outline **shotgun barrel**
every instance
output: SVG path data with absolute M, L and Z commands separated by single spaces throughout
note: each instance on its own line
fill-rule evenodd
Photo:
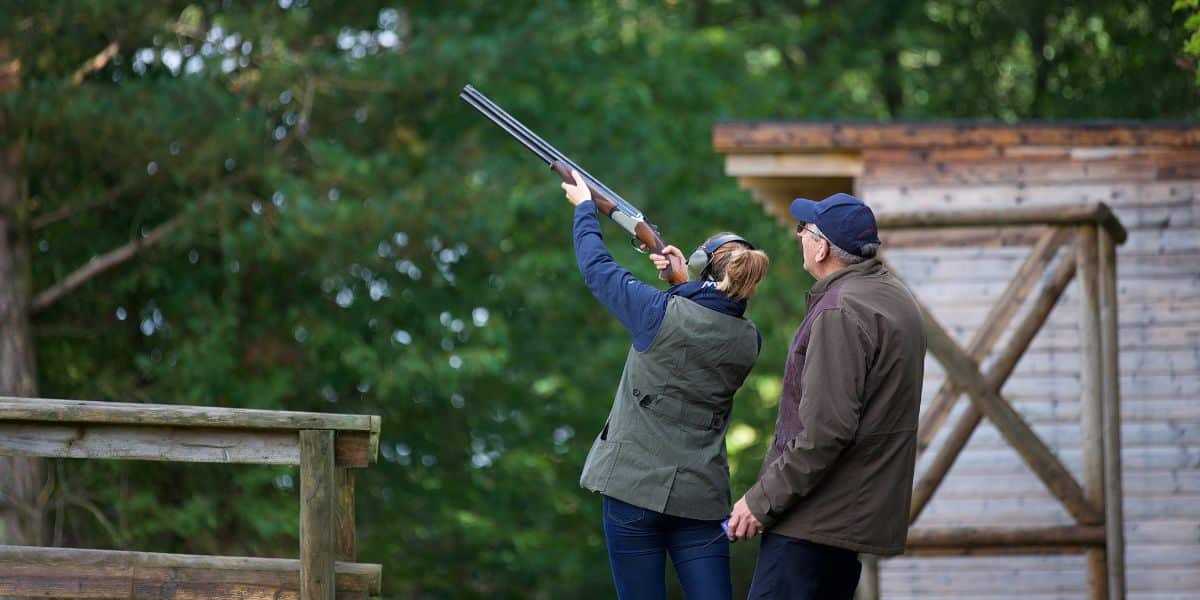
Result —
M 577 164 L 477 90 L 468 83 L 458 96 L 515 139 L 557 173 L 563 181 L 573 183 L 572 171 L 577 172 L 589 188 L 598 209 L 628 232 L 639 242 L 653 252 L 660 253 L 666 245 L 660 237 L 656 228 L 646 221 L 641 211 L 621 197 Z M 686 269 L 669 267 L 662 272 L 662 277 L 673 284 L 684 283 L 687 279 Z

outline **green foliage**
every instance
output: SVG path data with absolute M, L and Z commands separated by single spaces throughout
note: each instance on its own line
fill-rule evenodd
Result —
M 186 225 L 140 257 L 93 280 L 36 318 L 40 390 L 57 397 L 382 414 L 381 460 L 358 477 L 361 559 L 384 564 L 389 597 L 610 597 L 597 499 L 576 486 L 583 456 L 604 420 L 629 339 L 580 284 L 571 249 L 569 207 L 550 173 L 455 96 L 470 81 L 644 210 L 671 241 L 686 247 L 721 229 L 738 231 L 768 251 L 774 267 L 749 312 L 765 335 L 761 362 L 737 399 L 730 444 L 736 491 L 749 486 L 770 440 L 786 347 L 803 314 L 806 277 L 789 231 L 764 215 L 726 175 L 710 141 L 712 123 L 727 118 L 846 119 L 1195 118 L 1194 84 L 1172 62 L 1187 33 L 1177 14 L 1135 2 L 1063 3 L 1005 0 L 738 2 L 480 2 L 414 3 L 119 2 L 17 2 L 0 25 L 23 64 L 21 90 L 0 97 L 19 125 L 2 132 L 2 143 L 24 142 L 31 218 L 70 209 L 72 217 L 33 230 L 36 289 L 44 289 L 95 257 L 185 213 Z M 164 551 L 295 556 L 297 527 L 296 471 L 271 468 L 63 462 L 55 465 L 62 507 L 51 515 L 62 543 Z M 653 269 L 609 226 L 610 244 L 619 260 L 650 281 Z M 75 86 L 70 76 L 114 40 L 122 49 L 113 61 Z M 742 545 L 735 553 L 738 581 L 747 581 L 754 549 Z M 1196 17 L 1190 17 L 1188 51 L 1196 55 Z M 1180 0 L 1176 10 L 1195 12 L 1195 0 Z

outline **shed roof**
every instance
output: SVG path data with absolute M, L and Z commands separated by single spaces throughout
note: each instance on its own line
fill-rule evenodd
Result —
M 1059 121 L 1010 123 L 971 121 L 946 121 L 881 123 L 832 121 L 728 121 L 715 124 L 713 132 L 713 146 L 717 151 L 726 153 L 789 152 L 838 149 L 1037 145 L 1042 146 L 1200 146 L 1200 123 L 1191 122 L 1103 121 Z

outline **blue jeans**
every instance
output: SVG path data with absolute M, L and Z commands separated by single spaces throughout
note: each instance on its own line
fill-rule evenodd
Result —
M 763 535 L 749 596 L 749 600 L 785 598 L 793 600 L 852 600 L 859 580 L 861 566 L 856 553 L 852 551 L 767 532 Z
M 637 507 L 603 495 L 604 529 L 610 562 L 619 599 L 660 600 L 666 597 L 665 556 L 669 552 L 686 600 L 729 600 L 733 596 L 730 569 L 730 545 L 721 528 L 719 520 L 710 521 L 676 517 Z

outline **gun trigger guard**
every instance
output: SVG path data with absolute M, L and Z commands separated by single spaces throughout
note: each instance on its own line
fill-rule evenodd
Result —
M 630 244 L 634 250 L 640 254 L 649 254 L 649 249 L 643 250 L 642 247 L 642 243 L 639 239 L 635 237 L 630 237 Z

